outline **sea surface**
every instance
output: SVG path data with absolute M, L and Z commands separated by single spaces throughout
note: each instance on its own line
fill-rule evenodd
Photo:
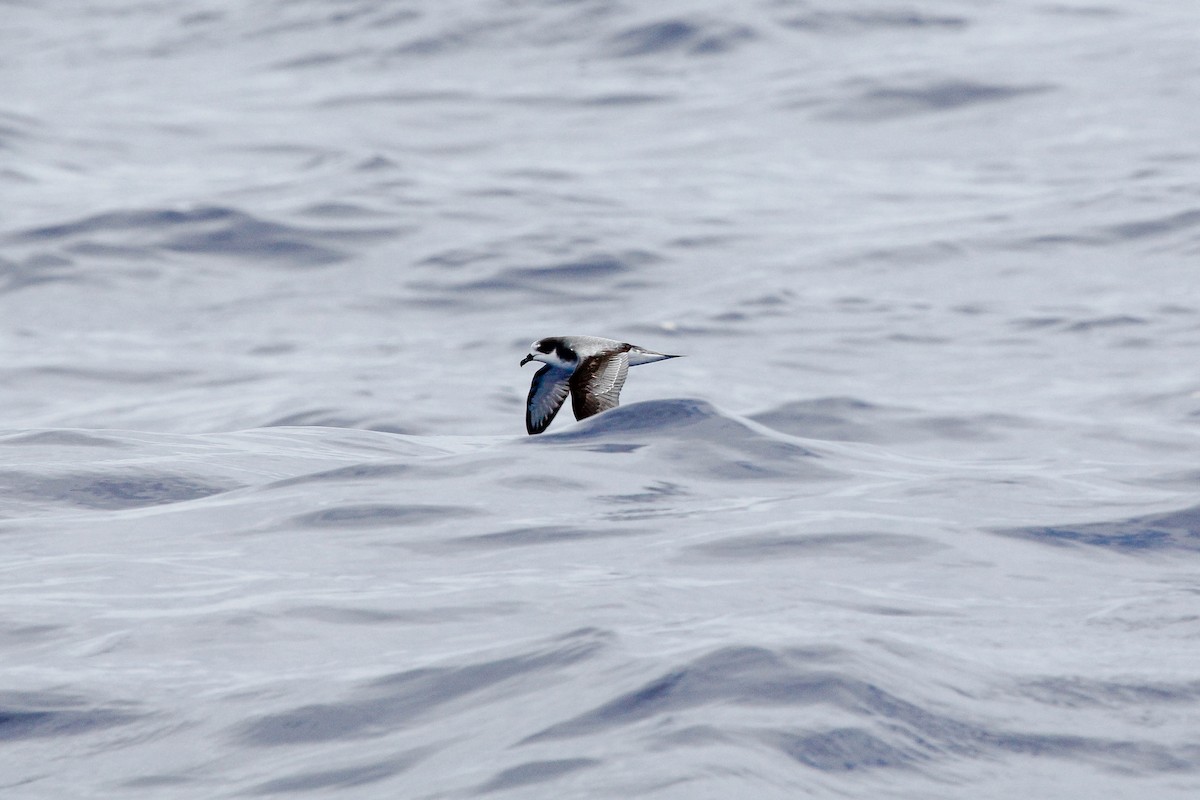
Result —
M 697 0 L 503 0 L 396 2 L 377 0 L 4 0 L 0 25 L 0 795 L 7 800 L 82 798 L 548 798 L 1170 799 L 1200 797 L 1200 5 L 1186 0 Z M 619 408 L 577 424 L 565 410 L 544 436 L 525 436 L 522 410 L 533 369 L 517 367 L 532 340 L 561 333 L 607 336 L 687 357 L 633 369 Z

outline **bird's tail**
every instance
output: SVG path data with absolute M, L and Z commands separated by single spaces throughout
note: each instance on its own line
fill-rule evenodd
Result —
M 629 365 L 634 366 L 651 363 L 672 358 L 683 357 L 678 355 L 665 354 L 644 349 L 633 345 L 628 352 Z

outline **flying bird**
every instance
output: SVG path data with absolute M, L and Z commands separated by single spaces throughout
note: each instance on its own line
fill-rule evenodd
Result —
M 541 339 L 533 343 L 527 356 L 520 362 L 522 366 L 531 361 L 539 361 L 545 364 L 533 377 L 526 404 L 526 427 L 530 435 L 542 433 L 549 425 L 570 393 L 575 419 L 580 420 L 619 406 L 619 395 L 630 367 L 678 357 L 653 351 L 624 342 L 591 336 L 560 336 Z

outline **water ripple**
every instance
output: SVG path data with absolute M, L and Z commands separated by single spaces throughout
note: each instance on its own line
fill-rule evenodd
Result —
M 989 84 L 958 80 L 946 80 L 915 87 L 878 87 L 867 89 L 856 98 L 827 113 L 827 118 L 849 121 L 882 121 L 912 115 L 956 110 L 982 104 L 990 104 L 1053 91 L 1058 87 L 1048 84 L 1008 85 Z
M 233 484 L 215 482 L 209 479 L 180 474 L 145 472 L 127 472 L 123 475 L 112 470 L 101 473 L 81 473 L 49 474 L 38 472 L 0 471 L 0 488 L 11 498 L 43 505 L 112 510 L 130 509 L 184 502 L 217 495 L 235 488 Z
M 614 55 L 625 58 L 634 57 L 659 56 L 672 52 L 683 52 L 690 55 L 709 55 L 727 52 L 741 44 L 758 38 L 752 28 L 740 25 L 730 25 L 708 21 L 681 19 L 669 19 L 625 30 L 613 37 L 610 44 Z
M 78 736 L 109 728 L 131 724 L 143 717 L 126 708 L 112 708 L 98 707 L 81 698 L 49 692 L 0 692 L 0 742 L 36 738 L 56 738 L 62 736 Z
M 1103 548 L 1125 553 L 1152 553 L 1162 551 L 1200 551 L 1200 505 L 1170 512 L 1109 521 L 1070 525 L 1034 526 L 997 530 L 1001 535 L 1055 545 L 1081 545 Z
M 319 229 L 265 220 L 243 211 L 226 207 L 205 206 L 189 209 L 152 209 L 105 212 L 69 222 L 32 228 L 13 235 L 11 240 L 18 243 L 70 243 L 76 250 L 82 245 L 93 247 L 112 247 L 116 243 L 96 237 L 126 236 L 139 244 L 134 246 L 137 252 L 147 252 L 145 244 L 148 236 L 158 249 L 168 252 L 230 256 L 285 264 L 292 267 L 320 267 L 340 262 L 349 257 L 340 242 L 395 235 L 398 230 L 385 228 Z
M 383 735 L 398 727 L 415 724 L 421 716 L 445 704 L 503 687 L 505 692 L 535 692 L 548 674 L 593 657 L 603 648 L 605 636 L 595 631 L 583 630 L 563 637 L 559 641 L 521 655 L 461 665 L 414 669 L 380 678 L 359 689 L 353 698 L 334 704 L 309 705 L 265 716 L 242 727 L 237 735 L 240 741 L 252 746 L 276 746 L 306 742 L 332 741 Z

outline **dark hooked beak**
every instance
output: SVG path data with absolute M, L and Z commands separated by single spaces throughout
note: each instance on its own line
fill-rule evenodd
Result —
M 527 363 L 533 360 L 534 357 L 531 353 L 521 360 L 520 366 L 524 366 Z

